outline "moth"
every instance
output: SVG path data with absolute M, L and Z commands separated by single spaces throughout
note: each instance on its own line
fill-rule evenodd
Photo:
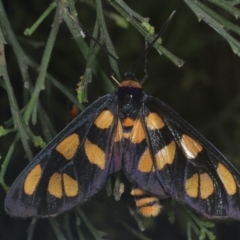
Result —
M 77 205 L 87 201 L 104 187 L 107 177 L 122 170 L 133 186 L 132 193 L 139 213 L 146 217 L 159 215 L 161 208 L 159 199 L 171 197 L 182 203 L 186 204 L 195 211 L 209 218 L 225 218 L 229 217 L 240 220 L 240 174 L 222 154 L 188 123 L 166 104 L 158 99 L 146 94 L 133 72 L 127 72 L 117 90 L 98 99 L 79 115 L 48 144 L 23 171 L 14 182 L 6 197 L 5 204 L 6 211 L 9 215 L 17 217 L 45 217 L 54 216 L 70 209 Z
M 23 171 L 13 184 L 6 198 L 5 207 L 8 214 L 19 217 L 46 217 L 58 214 L 70 209 L 77 205 L 86 201 L 103 188 L 108 176 L 123 170 L 129 180 L 134 186 L 132 193 L 135 199 L 138 210 L 143 216 L 156 216 L 160 211 L 159 198 L 171 197 L 188 205 L 196 211 L 210 218 L 223 218 L 228 217 L 240 219 L 240 206 L 239 191 L 240 175 L 222 154 L 199 133 L 168 106 L 161 101 L 144 93 L 133 73 L 126 73 L 124 79 L 115 93 L 105 95 L 93 103 L 74 120 L 48 144 Z

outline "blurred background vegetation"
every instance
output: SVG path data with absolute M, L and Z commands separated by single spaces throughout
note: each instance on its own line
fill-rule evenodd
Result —
M 49 6 L 50 2 L 45 0 L 35 1 L 0 0 L 0 26 L 6 43 L 5 48 L 7 72 L 1 55 L 0 108 L 0 124 L 10 131 L 0 128 L 0 134 L 7 134 L 0 138 L 0 149 L 2 169 L 0 175 L 0 239 L 109 239 L 192 239 L 204 237 L 203 231 L 207 232 L 205 238 L 209 239 L 208 231 L 212 231 L 218 239 L 240 239 L 240 229 L 239 222 L 231 220 L 215 221 L 215 228 L 208 228 L 211 224 L 204 222 L 205 219 L 187 212 L 186 208 L 169 200 L 163 200 L 164 210 L 157 218 L 136 220 L 131 214 L 134 204 L 128 193 L 124 193 L 121 201 L 116 202 L 113 197 L 107 197 L 105 190 L 97 196 L 77 209 L 53 219 L 28 220 L 14 219 L 6 215 L 3 206 L 7 188 L 40 149 L 32 145 L 45 146 L 37 136 L 41 136 L 46 143 L 69 122 L 68 109 L 74 102 L 81 110 L 100 96 L 115 90 L 115 85 L 110 78 L 113 67 L 117 73 L 116 66 L 111 67 L 106 54 L 100 51 L 95 62 L 90 66 L 91 58 L 97 49 L 91 44 L 87 62 L 86 58 L 90 41 L 88 37 L 83 39 L 79 28 L 78 21 L 94 35 L 98 27 L 97 23 L 103 26 L 106 21 L 106 30 L 101 32 L 100 41 L 106 40 L 107 32 L 125 69 L 131 70 L 135 61 L 144 49 L 144 35 L 151 41 L 152 35 L 143 25 L 149 17 L 149 24 L 158 32 L 172 12 L 177 11 L 162 38 L 162 46 L 158 46 L 158 51 L 152 49 L 148 56 L 148 67 L 149 77 L 143 85 L 145 92 L 166 102 L 214 144 L 240 170 L 240 98 L 239 19 L 238 1 L 200 1 L 183 0 L 142 1 L 128 0 L 124 2 L 119 0 L 106 1 L 68 0 L 56 2 L 52 5 L 53 9 L 30 37 L 23 34 L 26 28 L 30 28 Z M 89 103 L 78 104 L 76 87 Z M 140 80 L 144 75 L 144 66 L 141 62 L 136 73 Z M 159 55 L 160 48 L 164 53 L 171 52 L 174 56 L 169 54 Z M 5 42 L 0 33 L 0 43 Z M 80 76 L 83 81 L 79 89 Z M 99 20 L 103 12 L 104 20 Z M 112 46 L 107 42 L 107 47 Z M 28 128 L 23 121 L 28 123 Z M 107 234 L 105 238 L 103 232 Z

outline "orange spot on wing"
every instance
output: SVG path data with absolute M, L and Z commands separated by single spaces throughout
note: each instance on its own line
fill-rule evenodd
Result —
M 108 129 L 112 124 L 114 117 L 114 116 L 109 110 L 105 110 L 103 111 L 102 111 L 96 119 L 94 123 L 98 128 L 103 129 Z
M 165 125 L 165 124 L 158 114 L 156 113 L 151 113 L 146 117 L 146 121 L 148 128 L 149 128 L 153 130 L 160 129 L 164 127 Z
M 214 193 L 214 186 L 213 182 L 211 178 L 208 173 L 203 173 L 199 175 L 198 173 L 195 173 L 193 176 L 188 179 L 185 183 L 185 190 L 188 196 L 192 198 L 197 198 L 200 192 L 200 195 L 201 199 L 206 199 Z
M 32 168 L 25 179 L 24 184 L 24 190 L 25 194 L 30 195 L 32 195 L 36 189 L 37 186 L 42 175 L 42 169 L 40 164 L 37 164 L 36 166 Z
M 172 164 L 174 160 L 176 151 L 176 145 L 174 141 L 173 141 L 168 145 L 166 146 L 157 152 L 156 156 L 155 154 L 156 162 L 158 170 L 162 170 L 164 166 L 168 164 Z
M 199 176 L 197 173 L 195 174 L 187 180 L 186 179 L 185 186 L 185 190 L 188 196 L 190 196 L 192 198 L 196 198 L 198 195 L 199 180 Z
M 92 143 L 90 140 L 86 139 L 84 145 L 85 152 L 90 163 L 95 164 L 101 169 L 103 170 L 105 167 L 106 159 L 106 155 L 103 150 L 100 149 L 97 145 Z
M 62 177 L 60 173 L 55 172 L 50 178 L 48 185 L 48 192 L 53 196 L 57 198 L 61 199 L 63 194 L 62 185 Z
M 202 147 L 201 145 L 189 136 L 184 134 L 183 133 L 180 143 L 187 158 L 190 159 L 195 159 L 199 152 L 201 152 L 203 148 Z
M 236 182 L 232 174 L 231 173 L 223 164 L 219 163 L 217 168 L 217 172 L 226 190 L 229 195 L 234 195 L 237 191 L 237 187 Z
M 134 143 L 141 143 L 145 138 L 145 131 L 144 131 L 142 123 L 140 119 L 137 119 L 135 122 L 134 126 L 131 132 L 130 137 L 129 137 L 131 142 Z
M 122 126 L 119 120 L 118 121 L 117 127 L 115 135 L 114 142 L 118 142 L 121 141 L 121 140 L 123 136 L 123 131 Z
M 74 133 L 64 139 L 56 146 L 56 150 L 67 160 L 71 160 L 74 156 L 77 151 L 78 148 L 80 144 L 80 142 L 78 134 Z
M 70 197 L 74 197 L 77 196 L 78 192 L 78 182 L 74 179 L 68 175 L 64 173 L 63 176 L 63 181 L 64 189 L 66 196 Z
M 149 149 L 147 148 L 141 157 L 139 161 L 138 168 L 139 171 L 144 172 L 149 172 L 153 171 L 154 167 L 153 168 L 153 163 L 151 155 Z
M 200 174 L 200 196 L 202 199 L 206 199 L 211 195 L 214 193 L 214 186 L 213 182 L 211 178 L 208 173 L 202 173 L 204 174 Z

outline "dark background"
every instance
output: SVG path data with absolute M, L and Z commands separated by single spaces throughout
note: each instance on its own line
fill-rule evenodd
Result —
M 129 0 L 125 2 L 135 11 L 141 15 L 150 18 L 150 23 L 158 32 L 173 10 L 178 10 L 163 37 L 163 45 L 186 63 L 179 69 L 163 55 L 159 55 L 154 48 L 148 55 L 148 65 L 149 77 L 143 85 L 145 92 L 154 96 L 164 101 L 174 109 L 213 143 L 233 164 L 236 168 L 240 169 L 239 153 L 240 128 L 239 119 L 240 67 L 240 58 L 233 53 L 228 43 L 215 31 L 203 22 L 199 22 L 191 10 L 184 2 L 179 0 L 157 1 L 152 0 L 144 1 Z M 49 5 L 49 1 L 25 1 L 9 0 L 4 2 L 5 7 L 10 23 L 22 46 L 27 53 L 40 64 L 41 59 L 51 26 L 54 13 L 50 14 L 31 37 L 25 37 L 23 33 L 25 29 L 33 24 L 36 20 Z M 95 228 L 108 233 L 109 239 L 140 239 L 128 232 L 121 221 L 125 222 L 134 229 L 139 230 L 136 223 L 130 214 L 126 204 L 134 204 L 127 194 L 123 196 L 123 201 L 116 202 L 113 198 L 108 198 L 104 192 L 81 207 Z M 48 72 L 54 76 L 58 81 L 70 88 L 74 92 L 80 76 L 84 74 L 86 63 L 64 23 L 62 23 L 50 61 Z M 147 229 L 144 235 L 152 239 L 187 239 L 186 219 L 178 203 L 174 207 L 176 221 L 172 225 L 168 219 L 168 212 L 172 211 L 170 199 L 162 201 L 164 207 L 163 213 L 155 219 L 143 220 Z M 131 70 L 133 64 L 144 48 L 144 38 L 131 26 L 127 29 L 121 29 L 112 21 L 106 18 L 107 26 L 116 51 L 126 69 Z M 58 133 L 68 122 L 67 111 L 70 101 L 57 90 L 51 87 L 51 99 L 45 98 L 41 92 L 40 99 Z M 3 204 L 6 192 L 1 188 L 0 193 L 0 239 L 27 239 L 27 230 L 31 220 L 15 220 L 5 214 Z M 23 84 L 14 53 L 10 45 L 6 45 L 5 50 L 10 79 L 20 108 L 24 107 L 23 100 Z M 9 186 L 28 162 L 20 142 L 16 147 L 5 177 L 5 181 Z M 230 220 L 214 221 L 216 225 L 214 231 L 218 239 L 240 239 L 239 222 Z M 82 1 L 77 1 L 78 16 L 81 23 L 91 31 L 94 25 L 96 16 L 95 10 Z M 38 220 L 34 234 L 32 239 L 57 239 L 48 220 Z M 108 92 L 101 83 L 101 78 L 94 76 L 88 90 L 88 99 L 90 103 Z M 7 95 L 4 89 L 0 88 L 0 125 L 11 117 Z M 0 139 L 0 151 L 3 160 L 15 135 L 10 134 Z M 105 54 L 101 52 L 98 57 L 99 63 L 108 76 L 112 73 Z M 234 18 L 219 8 L 209 5 L 213 9 L 234 23 Z M 80 228 L 85 235 L 86 239 L 93 239 L 83 222 Z M 115 12 L 107 1 L 103 1 L 104 10 Z M 141 79 L 144 74 L 141 63 L 136 74 Z M 35 47 L 28 43 L 29 39 L 38 43 L 43 43 L 39 47 Z M 35 135 L 41 135 L 41 131 L 38 125 L 33 127 Z M 75 218 L 73 212 L 70 213 L 71 222 L 75 224 Z M 65 227 L 60 215 L 58 219 L 61 224 L 60 228 Z M 32 79 L 36 79 L 36 72 L 31 72 Z M 37 153 L 38 149 L 32 149 Z M 78 239 L 74 237 L 66 239 Z M 193 239 L 197 239 L 194 234 Z

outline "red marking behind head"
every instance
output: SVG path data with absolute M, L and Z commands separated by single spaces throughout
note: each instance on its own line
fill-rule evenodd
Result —
M 120 85 L 120 87 L 129 87 L 138 88 L 142 88 L 140 84 L 138 84 L 140 83 L 134 80 L 124 80 Z

